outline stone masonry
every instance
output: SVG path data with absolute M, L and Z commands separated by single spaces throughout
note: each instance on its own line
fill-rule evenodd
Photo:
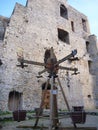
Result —
M 47 72 L 43 74 L 43 77 L 38 79 L 37 76 L 39 71 L 43 70 L 43 67 L 32 65 L 28 65 L 28 67 L 22 68 L 16 66 L 20 63 L 17 60 L 18 56 L 23 56 L 27 60 L 31 60 L 35 61 L 44 62 L 44 55 L 45 51 L 51 47 L 53 47 L 58 60 L 70 54 L 72 50 L 77 49 L 77 56 L 79 60 L 71 61 L 66 61 L 61 65 L 69 67 L 78 67 L 79 75 L 72 75 L 72 72 L 68 72 L 64 70 L 59 70 L 59 76 L 70 106 L 70 107 L 75 106 L 84 106 L 85 109 L 92 109 L 98 107 L 98 48 L 97 39 L 95 35 L 91 35 L 88 20 L 86 16 L 72 7 L 64 0 L 27 0 L 26 6 L 23 6 L 17 3 L 16 4 L 10 19 L 6 18 L 2 20 L 2 15 L 0 21 L 0 58 L 2 62 L 2 65 L 0 65 L 0 110 L 14 110 L 19 108 L 21 109 L 32 110 L 40 105 L 42 92 L 42 87 L 41 89 L 42 84 L 46 82 L 48 76 Z M 58 89 L 58 109 L 67 109 L 63 99 L 62 94 L 57 83 Z M 16 105 L 19 103 L 19 106 Z

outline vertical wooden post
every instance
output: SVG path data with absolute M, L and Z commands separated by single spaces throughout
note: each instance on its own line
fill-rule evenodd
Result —
M 52 126 L 53 127 L 56 129 L 58 126 L 59 121 L 58 118 L 58 113 L 57 100 L 57 89 L 55 85 L 55 78 L 56 77 L 52 76 L 51 81 L 51 91 L 50 104 L 50 123 L 49 130 L 52 130 Z
M 49 130 L 52 130 L 53 124 L 53 75 L 51 78 L 51 84 L 50 97 L 50 121 Z

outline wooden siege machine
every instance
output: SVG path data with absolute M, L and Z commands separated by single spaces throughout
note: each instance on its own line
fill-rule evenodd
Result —
M 57 61 L 57 59 L 54 53 L 53 47 L 52 47 L 48 50 L 46 50 L 44 57 L 44 63 L 43 63 L 32 61 L 25 60 L 23 57 L 19 57 L 18 60 L 20 63 L 20 65 L 17 65 L 23 68 L 26 66 L 24 63 L 36 65 L 40 66 L 44 66 L 44 70 L 42 70 L 42 71 L 38 73 L 40 75 L 44 73 L 44 72 L 48 72 L 49 74 L 45 87 L 45 90 L 43 95 L 42 98 L 40 106 L 37 117 L 36 118 L 35 124 L 34 127 L 37 127 L 40 116 L 41 111 L 43 106 L 45 96 L 49 82 L 51 84 L 50 101 L 50 121 L 49 130 L 52 130 L 54 128 L 55 130 L 59 128 L 58 110 L 57 99 L 57 87 L 55 83 L 56 79 L 58 83 L 60 88 L 66 105 L 69 112 L 70 112 L 70 108 L 62 86 L 59 78 L 57 74 L 58 74 L 59 69 L 70 71 L 73 71 L 75 75 L 79 73 L 77 73 L 78 69 L 76 68 L 72 68 L 61 66 L 59 65 L 63 62 L 70 59 L 71 58 L 75 59 L 74 58 L 74 57 L 77 53 L 77 50 L 73 50 L 70 54 L 60 60 Z M 71 117 L 72 121 L 72 122 L 75 128 L 76 128 L 76 124 Z

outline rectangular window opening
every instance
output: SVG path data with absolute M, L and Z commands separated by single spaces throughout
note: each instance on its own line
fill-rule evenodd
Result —
M 75 22 L 71 21 L 71 28 L 73 32 L 75 31 L 74 28 L 74 23 Z
M 88 53 L 89 51 L 89 43 L 90 42 L 86 41 L 86 49 Z
M 59 29 L 58 27 L 58 37 L 60 41 L 61 39 L 61 41 L 66 43 L 69 44 L 70 44 L 69 41 L 69 33 L 66 31 L 62 29 Z
M 4 27 L 0 27 L 0 40 L 3 40 L 4 38 L 5 31 Z
M 89 73 L 92 74 L 93 74 L 92 63 L 92 61 L 90 59 L 88 62 Z
M 83 29 L 86 33 L 87 32 L 87 28 L 86 21 L 85 19 L 82 19 L 82 23 Z

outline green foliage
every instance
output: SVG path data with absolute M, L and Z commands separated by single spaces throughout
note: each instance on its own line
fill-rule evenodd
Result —
M 12 113 L 13 112 L 7 111 L 1 111 L 0 109 L 0 116 L 3 115 L 7 115 Z
M 35 113 L 35 111 L 33 110 L 28 110 L 27 113 Z

